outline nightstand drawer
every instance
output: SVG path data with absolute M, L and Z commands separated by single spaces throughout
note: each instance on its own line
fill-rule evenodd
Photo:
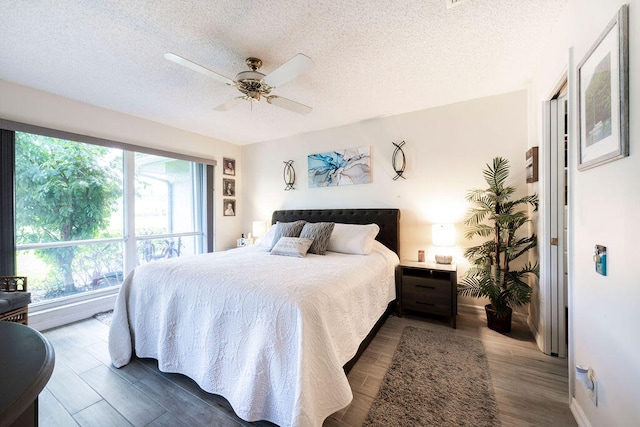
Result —
M 402 280 L 403 292 L 410 294 L 428 294 L 431 296 L 436 297 L 439 295 L 447 296 L 450 300 L 451 292 L 451 284 L 449 280 L 442 280 L 426 278 L 419 278 L 411 276 L 403 276 Z
M 419 297 L 415 299 L 409 298 L 403 300 L 403 305 L 404 309 L 417 311 L 431 314 L 449 316 L 451 312 L 451 303 L 449 298 L 449 302 L 437 301 L 429 299 Z
M 451 302 L 452 298 L 450 281 L 445 281 L 441 280 L 408 276 L 404 276 L 402 284 L 403 288 L 403 304 L 406 309 L 428 312 L 434 314 L 448 315 L 451 310 Z

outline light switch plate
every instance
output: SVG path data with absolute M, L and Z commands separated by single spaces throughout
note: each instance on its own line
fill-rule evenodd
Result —
M 606 267 L 607 252 L 607 248 L 602 245 L 595 245 L 595 252 L 594 256 L 595 268 L 596 272 L 604 276 L 608 275 L 607 274 Z

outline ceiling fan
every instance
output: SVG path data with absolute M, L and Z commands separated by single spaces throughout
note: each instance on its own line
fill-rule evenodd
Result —
M 314 64 L 310 58 L 300 53 L 295 56 L 267 75 L 258 71 L 262 65 L 262 61 L 254 57 L 246 58 L 245 62 L 249 70 L 238 73 L 234 80 L 217 73 L 182 57 L 172 53 L 165 53 L 165 58 L 171 61 L 213 78 L 221 82 L 238 89 L 243 95 L 234 98 L 214 108 L 218 111 L 226 111 L 243 101 L 258 102 L 263 98 L 270 104 L 286 109 L 299 114 L 307 114 L 312 111 L 312 107 L 275 95 L 271 95 L 272 90 L 290 81 L 313 68 Z

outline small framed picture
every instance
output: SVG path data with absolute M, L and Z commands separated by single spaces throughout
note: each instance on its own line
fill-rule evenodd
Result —
M 608 26 L 577 67 L 578 86 L 579 156 L 578 169 L 582 171 L 629 155 L 629 75 L 628 34 L 628 5 L 623 5 Z
M 235 185 L 235 180 L 231 179 L 223 179 L 223 196 L 228 197 L 234 197 L 236 196 Z
M 232 199 L 223 199 L 223 215 L 226 216 L 236 216 L 236 201 Z
M 526 183 L 534 183 L 538 181 L 538 146 L 533 147 L 526 152 Z
M 235 176 L 235 159 L 223 158 L 223 174 L 226 175 L 231 176 Z

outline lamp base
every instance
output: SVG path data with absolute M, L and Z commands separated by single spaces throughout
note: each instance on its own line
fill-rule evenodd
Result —
M 450 255 L 435 255 L 435 259 L 438 264 L 451 264 L 452 262 L 452 256 Z

